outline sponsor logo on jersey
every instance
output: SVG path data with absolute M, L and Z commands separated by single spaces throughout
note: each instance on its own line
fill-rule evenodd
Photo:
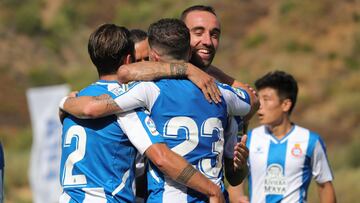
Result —
M 236 94 L 240 97 L 245 100 L 246 98 L 246 96 L 244 92 L 242 91 L 245 91 L 239 88 L 236 88 L 232 87 L 232 88 Z
M 287 184 L 286 180 L 283 174 L 283 169 L 281 165 L 277 164 L 272 164 L 267 167 L 265 179 L 264 184 L 264 188 L 265 194 L 270 194 L 281 195 L 285 194 L 286 190 Z
M 296 143 L 298 144 L 295 144 L 293 148 L 291 150 L 291 154 L 296 157 L 300 157 L 302 154 L 302 150 L 300 146 L 300 144 Z
M 263 150 L 261 146 L 257 146 L 259 147 L 256 147 L 254 153 L 262 154 L 263 152 Z
M 153 136 L 155 136 L 159 135 L 158 131 L 156 130 L 156 126 L 153 120 L 149 117 L 148 117 L 145 119 L 145 123 L 147 127 Z

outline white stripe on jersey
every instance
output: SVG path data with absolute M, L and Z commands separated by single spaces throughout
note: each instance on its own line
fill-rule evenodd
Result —
M 120 185 L 116 187 L 114 191 L 112 193 L 113 197 L 115 195 L 123 189 L 125 185 L 125 183 L 129 177 L 130 173 L 130 169 L 128 170 L 124 173 L 124 174 L 122 178 L 122 181 Z
M 167 202 L 176 203 L 182 203 L 187 202 L 187 190 L 186 186 L 180 184 L 176 182 L 169 178 L 170 177 L 165 176 L 164 179 L 165 179 L 163 196 L 162 197 L 162 202 L 167 203 Z
M 141 122 L 136 112 L 132 111 L 128 111 L 130 112 L 119 114 L 118 118 L 118 122 L 122 129 L 129 139 L 139 152 L 140 154 L 144 154 L 148 147 L 150 147 L 153 143 L 149 137 L 145 129 L 143 128 L 145 127 Z M 154 134 L 151 136 L 159 136 L 159 132 L 155 132 L 158 134 Z
M 83 203 L 106 203 L 107 201 L 104 190 L 103 188 L 82 188 L 82 189 L 85 193 L 85 197 L 83 201 Z
M 71 197 L 65 192 L 63 192 L 60 197 L 59 199 L 59 203 L 69 203 L 69 202 L 71 199 Z

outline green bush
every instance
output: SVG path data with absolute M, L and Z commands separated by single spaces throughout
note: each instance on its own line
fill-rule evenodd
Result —
M 39 1 L 26 1 L 25 3 L 19 6 L 15 14 L 13 21 L 13 25 L 15 26 L 16 30 L 22 33 L 33 36 L 34 35 L 39 33 L 42 32 L 42 27 L 40 15 L 40 6 L 38 2 Z
M 350 145 L 348 149 L 347 156 L 348 165 L 353 168 L 360 168 L 360 139 L 354 139 L 354 141 L 350 143 Z
M 56 69 L 53 67 L 46 68 L 44 67 L 38 67 L 36 68 L 32 68 L 29 72 L 29 80 L 30 86 L 37 86 L 52 85 L 64 83 L 65 79 L 60 73 L 58 69 Z
M 254 35 L 249 37 L 250 38 L 245 39 L 245 42 L 244 43 L 246 48 L 255 48 L 264 43 L 267 41 L 267 36 L 263 33 L 259 33 Z
M 288 41 L 285 47 L 285 49 L 286 51 L 291 53 L 298 52 L 303 52 L 307 53 L 309 52 L 313 52 L 314 49 L 310 44 L 302 43 L 299 42 L 294 40 L 290 40 L 292 41 Z

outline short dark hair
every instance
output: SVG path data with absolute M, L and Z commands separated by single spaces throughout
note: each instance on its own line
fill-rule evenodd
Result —
M 178 19 L 174 19 L 166 18 L 167 19 L 162 19 L 150 25 L 148 32 L 148 40 L 150 48 L 155 50 L 159 52 L 163 55 L 170 56 L 175 59 L 184 59 L 188 56 L 190 48 L 190 34 L 188 29 L 184 23 Z
M 89 39 L 88 46 L 88 52 L 93 63 L 96 67 L 98 71 L 99 76 L 103 75 L 114 74 L 122 64 L 125 58 L 129 53 L 133 58 L 134 54 L 134 45 L 130 37 L 130 32 L 124 27 L 113 24 L 103 24 L 96 29 L 91 35 Z
M 192 12 L 193 11 L 204 11 L 214 14 L 216 16 L 215 10 L 214 8 L 210 6 L 200 5 L 195 5 L 193 6 L 192 6 L 188 8 L 183 11 L 180 17 L 180 20 L 184 21 L 188 13 Z
M 147 33 L 144 31 L 140 29 L 134 29 L 130 30 L 130 37 L 134 43 L 137 43 L 146 39 L 147 37 Z
M 290 115 L 292 111 L 295 106 L 297 98 L 298 91 L 298 87 L 297 82 L 292 75 L 289 74 L 283 71 L 274 71 L 268 73 L 256 81 L 255 84 L 256 89 L 259 90 L 269 87 L 275 89 L 282 100 L 286 99 L 290 99 L 292 103 L 292 105 L 289 111 Z

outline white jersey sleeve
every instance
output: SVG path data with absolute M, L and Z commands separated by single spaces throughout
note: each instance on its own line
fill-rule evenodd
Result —
M 140 154 L 144 154 L 145 152 L 152 144 L 164 142 L 163 137 L 159 134 L 153 121 L 147 114 L 142 111 L 134 112 L 136 111 L 132 111 L 125 113 L 118 115 L 118 122 L 120 126 L 129 139 L 132 144 L 136 147 Z
M 227 110 L 229 115 L 232 116 L 246 116 L 249 112 L 251 108 L 250 102 L 250 98 L 247 92 L 244 90 L 240 88 L 234 88 L 227 85 L 221 85 L 220 88 L 219 88 L 222 94 L 227 105 Z
M 131 87 L 125 92 L 114 99 L 118 106 L 124 111 L 134 110 L 134 109 L 142 107 L 146 108 L 150 111 L 157 98 L 160 93 L 160 89 L 152 82 L 140 82 L 138 83 L 137 83 Z
M 325 147 L 320 139 L 316 142 L 315 147 L 313 152 L 312 163 L 312 174 L 314 178 L 314 180 L 318 183 L 324 183 L 328 181 L 332 181 L 333 180 L 333 176 L 330 167 L 326 154 L 325 149 Z

